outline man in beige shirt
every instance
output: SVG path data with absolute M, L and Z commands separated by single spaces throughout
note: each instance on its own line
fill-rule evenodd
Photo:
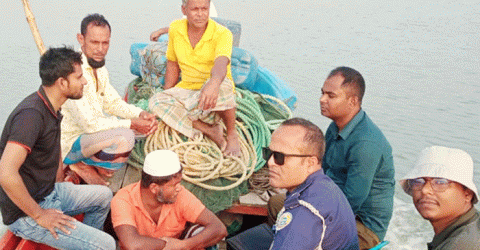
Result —
M 108 22 L 101 14 L 91 14 L 83 19 L 81 25 L 81 33 L 77 35 L 83 53 L 82 58 L 82 68 L 88 83 L 84 89 L 84 95 L 81 99 L 68 101 L 62 106 L 63 118 L 61 131 L 62 157 L 64 164 L 86 183 L 106 185 L 110 184 L 105 179 L 112 176 L 114 171 L 124 166 L 134 145 L 135 139 L 134 133 L 148 135 L 154 132 L 159 125 L 155 115 L 149 113 L 124 101 L 110 83 L 108 72 L 104 65 L 110 42 L 111 28 Z

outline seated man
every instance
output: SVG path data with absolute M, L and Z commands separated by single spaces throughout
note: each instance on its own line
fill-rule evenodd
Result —
M 370 249 L 383 241 L 393 212 L 393 201 L 395 185 L 394 177 L 395 173 L 391 146 L 382 132 L 367 115 L 361 106 L 365 91 L 365 82 L 361 74 L 354 69 L 347 67 L 338 67 L 331 71 L 324 83 L 320 100 L 321 114 L 333 120 L 325 134 L 326 145 L 322 165 L 326 175 L 330 177 L 342 190 L 350 204 L 356 218 L 360 249 Z M 278 195 L 272 197 L 269 202 L 269 221 L 273 222 L 279 209 L 283 206 L 284 197 Z
M 168 125 L 189 138 L 196 138 L 201 132 L 214 141 L 225 155 L 240 156 L 239 138 L 235 126 L 235 104 L 234 85 L 231 74 L 230 63 L 232 48 L 232 33 L 227 29 L 209 18 L 209 0 L 183 0 L 182 11 L 187 18 L 175 21 L 170 26 L 168 48 L 166 53 L 167 61 L 164 91 L 156 94 L 150 99 L 149 108 L 155 113 Z M 223 128 L 218 122 L 221 117 L 226 127 L 226 141 L 223 134 Z M 182 80 L 177 82 L 181 73 Z
M 315 124 L 300 118 L 294 118 L 285 121 L 273 132 L 269 148 L 264 148 L 263 157 L 268 163 L 270 183 L 273 187 L 287 189 L 285 204 L 278 215 L 274 230 L 273 242 L 269 249 L 299 249 L 303 250 L 324 249 L 359 249 L 355 218 L 352 210 L 345 196 L 338 186 L 327 176 L 322 171 L 322 158 L 324 154 L 325 142 L 322 132 Z M 240 249 L 267 249 L 269 248 L 261 245 L 267 241 L 269 236 L 264 227 L 251 229 L 264 234 L 264 241 L 255 233 L 247 231 L 228 240 L 229 245 L 241 245 Z M 241 238 L 249 235 L 253 236 L 258 240 L 252 241 L 252 238 Z
M 112 193 L 108 187 L 93 185 L 77 185 L 67 182 L 63 182 L 63 174 L 60 156 L 60 125 L 62 118 L 60 111 L 60 107 L 68 98 L 75 99 L 81 98 L 86 81 L 83 76 L 81 54 L 68 48 L 51 48 L 44 53 L 40 60 L 40 74 L 42 81 L 42 85 L 37 92 L 26 97 L 13 111 L 6 122 L 0 141 L 0 205 L 3 222 L 14 234 L 25 239 L 45 244 L 60 249 L 115 249 L 115 241 L 111 236 L 101 231 L 105 220 L 109 212 Z M 70 216 L 84 213 L 83 224 Z
M 72 171 L 68 171 L 69 177 L 80 182 L 105 185 L 109 184 L 105 179 L 112 176 L 114 171 L 124 166 L 134 145 L 134 131 L 147 135 L 153 133 L 158 124 L 155 116 L 124 101 L 110 83 L 108 72 L 105 66 L 105 57 L 109 49 L 111 29 L 109 23 L 102 15 L 92 14 L 83 19 L 81 25 L 81 33 L 76 36 L 81 46 L 83 63 L 82 67 L 87 83 L 84 90 L 84 96 L 77 100 L 69 100 L 61 107 L 64 118 L 62 122 L 62 158 Z
M 439 146 L 435 146 L 424 149 L 421 153 L 415 164 L 413 169 L 399 182 L 406 193 L 412 196 L 414 205 L 421 216 L 430 222 L 434 230 L 435 235 L 432 241 L 428 245 L 428 250 L 448 250 L 452 249 L 465 250 L 475 250 L 480 249 L 480 215 L 473 205 L 478 202 L 478 192 L 473 180 L 473 176 L 474 170 L 472 158 L 465 152 L 459 149 L 448 148 Z
M 146 156 L 140 182 L 134 183 L 119 190 L 113 199 L 111 204 L 113 226 L 122 247 L 129 249 L 173 249 L 197 249 L 215 245 L 228 234 L 222 222 L 191 193 L 180 184 L 182 177 L 182 169 L 178 157 L 174 152 L 167 150 L 158 150 L 150 153 Z M 198 224 L 204 227 L 203 231 L 187 239 L 179 239 L 186 226 L 187 222 Z

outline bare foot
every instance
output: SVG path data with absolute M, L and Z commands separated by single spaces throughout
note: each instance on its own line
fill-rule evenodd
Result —
M 240 143 L 238 135 L 236 132 L 231 135 L 227 135 L 227 140 L 226 138 L 227 145 L 224 151 L 224 155 L 229 156 L 231 156 L 240 157 L 241 155 Z
M 227 141 L 225 139 L 223 135 L 223 129 L 221 125 L 220 124 L 216 124 L 218 125 L 211 126 L 210 131 L 211 132 L 205 134 L 211 139 L 211 140 L 215 142 L 222 152 L 224 151 L 227 145 Z
M 104 185 L 106 186 L 110 184 L 104 180 L 97 171 L 95 167 L 87 165 L 81 162 L 78 162 L 78 163 L 70 165 L 70 169 L 76 173 L 88 184 L 93 184 Z
M 227 143 L 223 135 L 223 129 L 221 125 L 219 124 L 213 125 L 207 124 L 201 121 L 197 120 L 192 122 L 193 127 L 199 130 L 206 136 L 212 140 L 220 149 L 223 152 L 226 147 Z

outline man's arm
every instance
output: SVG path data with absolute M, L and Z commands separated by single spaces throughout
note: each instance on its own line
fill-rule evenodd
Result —
M 228 234 L 225 226 L 215 214 L 208 209 L 206 207 L 199 216 L 195 223 L 201 225 L 205 227 L 201 232 L 194 236 L 190 238 L 183 240 L 187 246 L 186 249 L 200 249 L 208 247 L 213 245 L 217 243 L 224 238 Z M 169 242 L 167 241 L 167 247 Z
M 121 225 L 114 228 L 114 230 L 118 237 L 123 247 L 128 250 L 133 249 L 163 249 L 167 243 L 163 240 L 138 234 L 137 228 L 131 225 Z
M 275 233 L 274 240 L 270 248 L 272 250 L 292 250 L 315 249 L 318 247 L 320 241 L 323 241 L 322 237 L 324 228 L 324 223 L 320 218 L 315 215 L 308 209 L 301 205 L 299 205 L 291 210 L 285 211 L 292 214 L 292 218 L 289 224 L 279 227 Z M 329 231 L 329 228 L 325 229 Z
M 381 149 L 371 142 L 363 142 L 357 144 L 350 149 L 350 153 L 347 158 L 346 161 L 348 171 L 347 178 L 343 191 L 352 208 L 355 215 L 369 195 L 373 182 L 374 176 L 382 159 L 382 153 Z
M 63 182 L 64 180 L 65 175 L 64 171 L 64 167 L 63 162 L 61 157 L 59 157 L 59 166 L 57 170 L 56 178 L 56 182 Z
M 221 57 L 216 58 L 213 68 L 212 68 L 210 80 L 204 85 L 201 92 L 198 106 L 200 109 L 207 110 L 214 108 L 216 105 L 217 99 L 218 97 L 220 84 L 222 83 L 226 76 L 227 72 L 227 67 L 230 61 L 229 57 L 223 56 L 219 56 Z
M 164 90 L 174 87 L 178 82 L 179 77 L 180 73 L 180 69 L 178 63 L 178 62 L 167 60 L 167 64 L 166 68 L 165 79 Z
M 74 221 L 75 219 L 67 215 L 64 215 L 61 211 L 53 209 L 43 209 L 38 204 L 30 195 L 19 173 L 19 169 L 25 160 L 28 153 L 27 149 L 16 143 L 8 142 L 0 160 L 0 184 L 12 202 L 26 214 L 32 218 L 41 226 L 49 230 L 57 240 L 58 236 L 54 229 L 57 228 L 67 234 L 71 233 L 64 227 L 67 226 L 73 229 L 76 227 L 68 221 Z
M 166 33 L 168 33 L 169 27 L 162 27 L 164 28 L 160 28 L 160 29 L 155 31 L 151 33 L 150 38 L 151 41 L 158 41 L 158 38 L 162 35 Z

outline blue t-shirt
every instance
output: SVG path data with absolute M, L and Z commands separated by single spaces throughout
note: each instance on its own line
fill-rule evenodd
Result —
M 353 249 L 358 250 L 359 248 L 355 217 L 344 194 L 333 181 L 320 170 L 310 175 L 300 186 L 287 194 L 284 206 L 282 210 L 279 214 L 275 226 L 275 234 L 271 249 L 306 250 L 316 249 L 320 244 L 323 249 Z
M 338 132 L 338 128 L 333 121 L 327 130 L 325 137 L 326 141 L 326 151 L 323 159 L 322 166 L 325 172 L 340 188 L 345 194 L 350 204 L 355 215 L 361 220 L 364 225 L 372 230 L 379 238 L 381 242 L 385 235 L 393 210 L 393 200 L 395 184 L 394 176 L 395 174 L 391 146 L 381 131 L 369 118 L 363 110 L 360 111 L 344 128 L 341 132 Z

